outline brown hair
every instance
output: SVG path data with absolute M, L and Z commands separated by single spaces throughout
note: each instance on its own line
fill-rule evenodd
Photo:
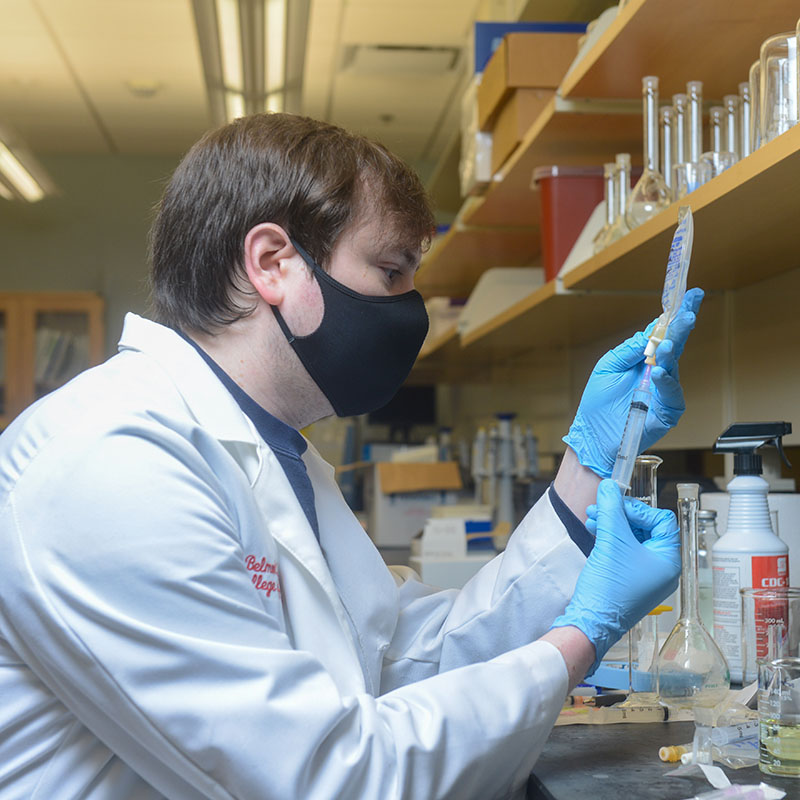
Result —
M 324 268 L 339 237 L 365 211 L 378 211 L 387 222 L 391 237 L 414 249 L 428 244 L 435 224 L 429 201 L 417 174 L 382 145 L 329 124 L 290 114 L 255 114 L 209 132 L 193 146 L 176 169 L 162 197 L 151 232 L 151 268 L 150 277 L 152 312 L 158 321 L 175 328 L 211 332 L 252 312 L 236 300 L 247 287 L 243 269 L 243 244 L 248 230 L 262 222 L 278 223 Z

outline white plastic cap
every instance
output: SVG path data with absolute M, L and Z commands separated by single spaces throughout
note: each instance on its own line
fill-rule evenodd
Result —
M 655 355 L 658 345 L 661 341 L 654 338 L 650 338 L 646 346 L 644 354 L 645 358 L 649 358 Z

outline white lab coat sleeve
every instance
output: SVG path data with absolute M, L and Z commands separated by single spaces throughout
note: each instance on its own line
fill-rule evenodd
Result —
M 554 506 L 549 491 L 531 509 L 510 538 L 506 550 L 486 565 L 460 590 L 437 590 L 421 583 L 415 573 L 407 568 L 392 568 L 397 581 L 401 610 L 391 645 L 384 661 L 381 686 L 383 691 L 456 667 L 487 660 L 537 639 L 548 630 L 553 621 L 566 607 L 586 558 L 570 537 Z
M 343 697 L 316 657 L 291 647 L 279 618 L 253 587 L 238 534 L 247 482 L 230 481 L 234 462 L 222 463 L 219 445 L 196 431 L 192 442 L 148 420 L 135 420 L 95 436 L 65 435 L 46 445 L 20 473 L 0 508 L 0 525 L 7 551 L 0 563 L 2 635 L 74 716 L 146 781 L 169 798 L 480 798 L 501 797 L 525 779 L 561 706 L 567 685 L 566 669 L 558 650 L 544 642 L 374 698 L 368 694 Z

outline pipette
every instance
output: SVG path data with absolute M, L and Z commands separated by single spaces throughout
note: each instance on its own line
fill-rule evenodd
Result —
M 685 292 L 693 240 L 693 216 L 689 206 L 681 206 L 678 212 L 678 225 L 672 240 L 662 295 L 662 313 L 654 325 L 644 352 L 645 360 L 645 369 L 640 382 L 634 392 L 621 442 L 611 476 L 623 492 L 629 491 L 635 460 L 639 451 L 646 418 L 650 405 L 650 383 L 652 366 L 656 364 L 655 355 L 657 347 L 666 336 L 670 324 L 678 314 Z

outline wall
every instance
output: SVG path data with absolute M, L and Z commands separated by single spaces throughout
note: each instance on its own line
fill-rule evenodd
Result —
M 106 348 L 109 355 L 115 351 L 125 312 L 129 310 L 141 313 L 146 309 L 147 235 L 154 206 L 168 177 L 177 164 L 178 157 L 112 156 L 40 156 L 42 163 L 60 189 L 60 195 L 33 205 L 0 201 L 0 291 L 65 291 L 86 290 L 99 292 L 106 300 Z

